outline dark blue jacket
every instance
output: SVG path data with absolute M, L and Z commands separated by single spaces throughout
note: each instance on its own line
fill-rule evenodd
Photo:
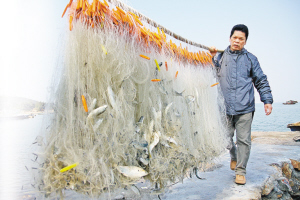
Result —
M 224 52 L 216 55 L 213 59 L 213 61 L 217 70 L 217 75 L 218 75 L 221 88 L 225 101 L 226 107 L 226 111 L 227 115 L 235 115 L 244 114 L 255 111 L 254 86 L 253 88 L 253 84 L 259 93 L 261 101 L 265 104 L 273 104 L 273 99 L 267 77 L 263 72 L 258 61 L 256 57 L 245 49 L 244 48 L 240 51 L 231 51 L 229 46 Z

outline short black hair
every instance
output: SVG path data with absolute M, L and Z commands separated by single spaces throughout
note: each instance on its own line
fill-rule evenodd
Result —
M 240 31 L 244 33 L 245 33 L 246 39 L 247 40 L 249 34 L 248 27 L 246 25 L 242 24 L 237 24 L 239 25 L 236 25 L 232 28 L 230 36 L 231 39 L 231 37 L 234 33 L 234 31 Z

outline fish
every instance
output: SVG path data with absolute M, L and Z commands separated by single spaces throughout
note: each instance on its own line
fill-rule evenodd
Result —
M 144 152 L 147 156 L 148 154 L 148 150 L 147 145 L 148 147 L 148 142 L 143 143 L 139 143 L 135 141 L 134 140 L 131 144 L 133 145 L 133 147 Z
M 195 101 L 195 97 L 193 95 L 189 95 L 185 97 L 186 100 L 188 104 Z
M 139 158 L 139 161 L 145 165 L 146 167 L 149 163 L 149 159 Z
M 132 184 L 131 189 L 135 194 L 140 195 L 141 195 L 140 191 L 137 186 L 133 185 Z
M 152 142 L 149 146 L 149 155 L 151 155 L 151 152 L 156 145 L 158 144 L 159 140 L 159 139 L 161 135 L 160 131 L 157 131 L 153 133 L 153 141 Z
M 180 93 L 174 90 L 173 91 L 176 96 L 183 96 L 183 92 L 186 90 L 184 90 Z
M 166 147 L 171 148 L 171 146 L 165 141 L 161 140 L 160 143 L 162 145 Z
M 196 97 L 195 97 L 197 105 L 199 106 L 197 107 L 201 106 L 199 104 L 199 94 L 197 88 L 195 86 L 195 91 Z
M 87 118 L 87 119 L 91 119 L 98 115 L 99 115 L 106 111 L 107 105 L 102 105 L 104 106 L 98 107 L 99 108 L 92 110 L 94 111 L 91 111 Z
M 110 170 L 111 176 L 111 182 L 113 185 L 115 180 L 114 179 L 114 174 L 112 169 Z
M 143 135 L 145 141 L 146 140 L 149 144 L 150 142 L 151 132 L 152 134 L 154 127 L 154 122 L 152 119 L 149 124 L 148 130 L 145 131 Z
M 96 103 L 97 103 L 97 99 L 95 99 L 97 98 L 93 99 L 92 103 L 90 104 L 92 105 L 90 105 L 88 110 L 92 110 L 95 109 Z
M 163 80 L 162 79 L 159 83 L 159 86 L 161 87 L 158 87 L 160 92 L 163 94 L 168 95 L 168 93 L 162 83 L 163 82 L 165 81 Z
M 174 138 L 166 136 L 162 135 L 164 136 L 161 136 L 161 139 L 167 141 L 176 145 L 178 145 Z
M 148 175 L 148 172 L 143 169 L 139 167 L 133 166 L 117 166 L 116 168 L 119 172 L 125 176 L 130 178 L 133 179 L 137 179 L 142 177 Z
M 175 116 L 177 117 L 181 117 L 181 114 L 177 111 L 176 113 L 175 111 Z
M 93 127 L 94 132 L 96 132 L 103 121 L 103 119 L 99 119 L 95 124 Z
M 110 103 L 113 108 L 113 109 L 117 109 L 115 98 L 114 92 L 113 91 L 111 87 L 109 85 L 107 89 L 107 90 Z
M 149 124 L 149 130 L 151 134 L 153 131 L 154 125 L 154 121 L 152 119 Z
M 156 114 L 156 122 L 157 124 L 161 124 L 162 115 L 161 111 L 157 111 Z
M 168 104 L 165 109 L 165 116 L 167 116 L 168 111 L 173 104 L 173 102 L 172 102 Z
M 140 130 L 143 123 L 144 117 L 145 116 L 141 116 L 137 123 L 136 122 L 135 131 L 136 133 L 140 133 Z
M 143 123 L 144 117 L 145 116 L 141 116 L 138 122 L 139 123 Z
M 153 116 L 155 120 L 155 122 L 160 124 L 161 120 L 162 114 L 160 110 L 156 112 L 155 108 L 153 106 L 152 109 Z

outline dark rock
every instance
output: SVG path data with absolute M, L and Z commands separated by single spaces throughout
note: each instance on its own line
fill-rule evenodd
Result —
M 300 190 L 299 186 L 300 188 L 300 183 L 297 179 L 293 179 L 293 178 L 289 180 L 290 185 L 292 189 L 292 191 L 290 193 L 293 198 L 298 197 L 300 198 Z
M 274 188 L 274 181 L 275 181 L 274 177 L 269 177 L 265 183 L 264 186 L 262 193 L 263 196 L 266 196 L 270 194 L 270 193 Z
M 300 180 L 300 171 L 298 171 L 294 169 L 292 169 L 292 178 L 297 179 L 299 182 Z
M 277 184 L 278 189 L 279 189 L 284 192 L 292 192 L 292 189 L 289 183 L 289 180 L 287 178 L 283 177 L 282 177 L 278 179 L 277 180 L 278 186 Z

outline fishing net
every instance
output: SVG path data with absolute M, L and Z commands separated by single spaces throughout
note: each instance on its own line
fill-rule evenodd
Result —
M 183 179 L 185 174 L 195 168 L 204 169 L 205 163 L 210 162 L 224 151 L 226 144 L 224 122 L 225 110 L 219 87 L 211 87 L 216 81 L 215 71 L 212 66 L 210 54 L 190 45 L 183 47 L 181 43 L 160 29 L 133 13 L 122 9 L 110 3 L 94 0 L 90 5 L 87 0 L 68 3 L 70 25 L 65 47 L 63 69 L 56 75 L 53 95 L 55 112 L 50 126 L 44 136 L 43 155 L 43 164 L 40 170 L 40 190 L 47 195 L 69 189 L 94 197 L 106 192 L 132 185 L 142 178 L 148 181 L 162 190 L 170 184 Z

